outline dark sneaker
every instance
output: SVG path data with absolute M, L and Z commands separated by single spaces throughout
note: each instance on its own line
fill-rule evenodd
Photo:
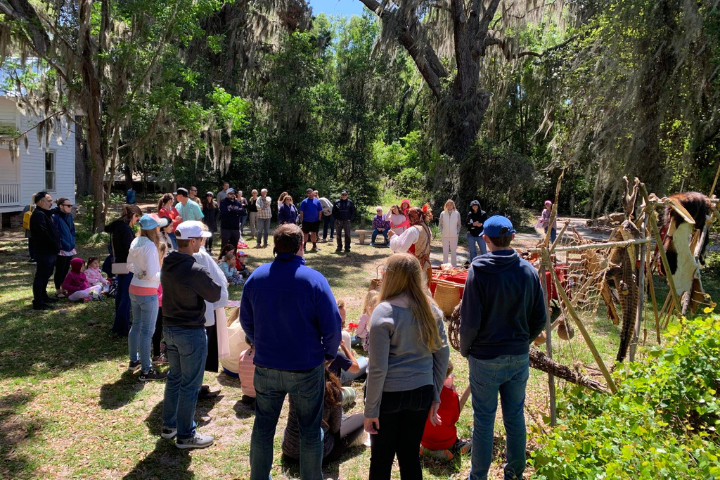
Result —
M 183 449 L 197 449 L 206 448 L 213 444 L 214 440 L 212 436 L 196 433 L 193 438 L 186 439 L 180 440 L 182 439 L 176 439 L 176 447 Z
M 337 248 L 335 251 L 335 253 L 342 253 L 342 248 Z
M 60 300 L 57 298 L 53 298 L 48 296 L 44 299 L 45 303 L 56 303 Z
M 141 382 L 161 380 L 165 379 L 167 375 L 163 373 L 158 372 L 151 367 L 147 372 L 141 372 L 139 379 Z
M 134 371 L 141 366 L 141 362 L 138 360 L 136 361 L 130 361 L 128 365 L 128 370 Z
M 177 433 L 177 429 L 163 426 L 162 429 L 161 433 L 161 437 L 165 439 L 171 439 L 175 437 Z
M 54 309 L 50 306 L 46 304 L 33 304 L 33 310 L 52 310 Z

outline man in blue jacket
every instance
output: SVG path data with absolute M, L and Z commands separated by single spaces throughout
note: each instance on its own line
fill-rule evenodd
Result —
M 461 354 L 469 359 L 474 424 L 470 480 L 485 480 L 492 460 L 493 433 L 498 394 L 501 399 L 503 420 L 506 431 L 507 462 L 504 468 L 504 479 L 522 479 L 526 461 L 525 457 L 526 435 L 524 416 L 525 389 L 529 374 L 529 345 L 542 331 L 546 323 L 546 312 L 542 290 L 537 272 L 531 264 L 521 258 L 510 246 L 515 234 L 511 221 L 501 216 L 494 216 L 483 223 L 483 237 L 487 244 L 488 253 L 475 257 L 469 270 L 462 301 L 460 331 Z
M 239 322 L 251 344 L 255 345 L 255 363 L 254 385 L 256 392 L 255 417 L 250 446 L 251 480 L 268 480 L 273 462 L 273 441 L 279 416 L 287 393 L 293 399 L 301 433 L 300 476 L 301 480 L 322 480 L 323 439 L 321 429 L 325 384 L 324 365 L 335 358 L 341 338 L 341 318 L 330 286 L 322 274 L 306 266 L 303 256 L 303 232 L 296 224 L 284 224 L 274 231 L 275 261 L 259 266 L 244 284 Z
M 240 225 L 241 219 L 245 214 L 246 210 L 243 204 L 236 199 L 236 193 L 234 189 L 228 188 L 226 198 L 221 201 L 219 207 L 220 212 L 221 250 L 229 243 L 236 249 L 240 236 Z

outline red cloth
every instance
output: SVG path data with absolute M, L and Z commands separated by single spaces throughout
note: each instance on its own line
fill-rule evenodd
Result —
M 163 208 L 159 210 L 158 215 L 159 217 L 166 218 L 170 219 L 172 223 L 165 228 L 165 233 L 173 233 L 177 227 L 182 221 L 182 218 L 179 213 L 173 206 L 168 209 Z
M 464 290 L 464 286 L 466 282 L 467 278 L 467 272 L 462 272 L 452 275 L 445 274 L 438 270 L 433 270 L 433 278 L 440 279 L 456 283 L 463 286 L 459 289 L 460 297 L 462 297 Z M 436 285 L 435 283 L 431 283 L 430 289 L 433 296 L 434 296 Z
M 460 414 L 459 401 L 459 395 L 455 390 L 444 386 L 441 392 L 440 397 L 441 402 L 438 412 L 441 420 L 441 424 L 437 426 L 432 425 L 427 418 L 426 424 L 421 443 L 422 446 L 430 450 L 443 450 L 451 448 L 457 440 L 457 433 L 456 424 L 459 419 Z
M 89 289 L 89 285 L 85 274 L 81 270 L 84 263 L 82 259 L 76 257 L 71 260 L 71 271 L 66 275 L 61 288 L 70 295 L 78 291 Z

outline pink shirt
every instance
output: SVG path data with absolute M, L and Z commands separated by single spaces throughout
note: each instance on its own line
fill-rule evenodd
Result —
M 363 339 L 367 336 L 368 330 L 368 325 L 370 318 L 370 314 L 364 313 L 360 318 L 358 322 L 358 326 L 356 330 L 356 336 Z
M 241 384 L 241 388 L 243 395 L 255 398 L 256 395 L 253 382 L 255 367 L 253 362 L 254 352 L 254 348 L 243 351 L 240 355 L 238 365 L 238 374 Z
M 85 270 L 85 275 L 89 284 L 93 285 L 96 284 L 101 284 L 105 285 L 109 283 L 106 279 L 104 279 L 101 272 L 99 268 L 89 268 Z

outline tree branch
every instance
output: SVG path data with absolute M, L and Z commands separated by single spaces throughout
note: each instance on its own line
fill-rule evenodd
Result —
M 422 42 L 411 33 L 413 31 L 419 31 L 422 27 L 418 19 L 413 18 L 414 25 L 402 25 L 397 36 L 398 41 L 413 59 L 418 69 L 436 98 L 440 98 L 442 89 L 441 79 L 449 75 L 436 53 L 430 46 Z M 392 21 L 396 20 L 395 12 L 383 8 L 381 4 L 375 0 L 360 0 L 365 6 L 376 14 L 381 19 Z

